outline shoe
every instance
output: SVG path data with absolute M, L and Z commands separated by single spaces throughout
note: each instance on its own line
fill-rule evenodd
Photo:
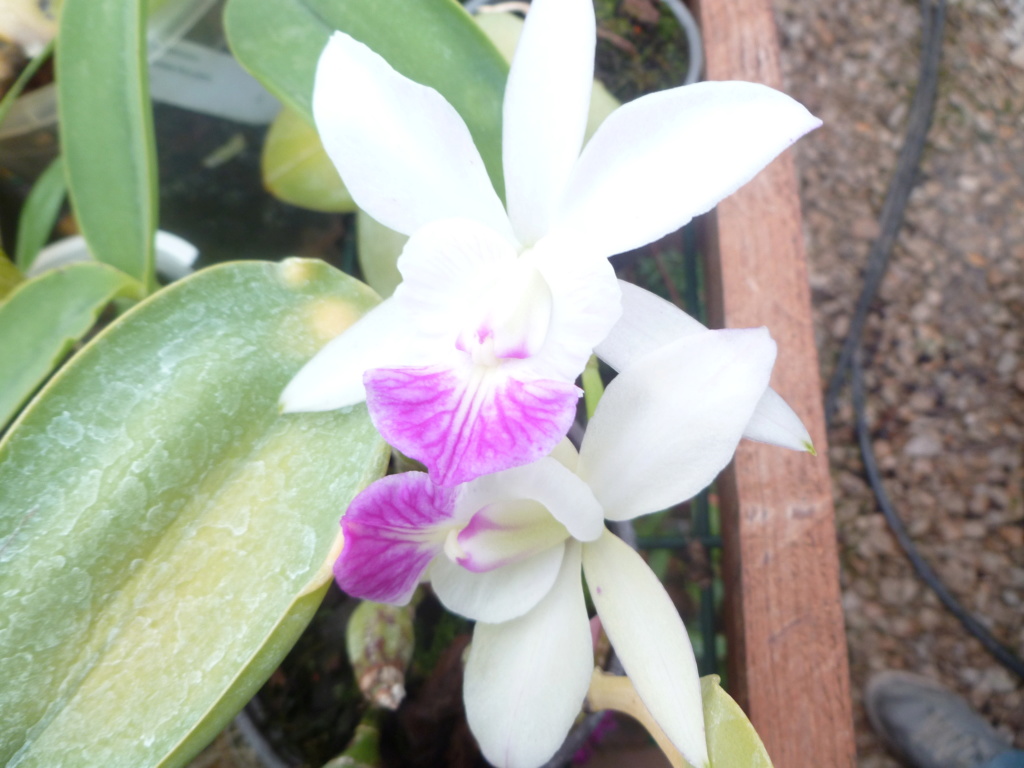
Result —
M 994 757 L 1013 748 L 993 728 L 972 709 L 966 700 L 928 678 L 904 672 L 888 671 L 874 675 L 866 685 L 864 702 L 871 725 L 892 750 L 914 768 L 979 768 Z

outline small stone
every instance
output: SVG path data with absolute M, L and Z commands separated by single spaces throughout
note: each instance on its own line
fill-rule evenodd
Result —
M 1016 683 L 1015 679 L 1008 670 L 1002 667 L 992 667 L 985 671 L 980 680 L 980 686 L 986 688 L 990 691 L 996 693 L 1008 693 L 1012 691 L 1016 688 Z
M 998 535 L 1011 546 L 1015 548 L 1020 547 L 1024 547 L 1024 527 L 1019 523 L 1008 525 L 998 528 Z
M 934 433 L 924 433 L 911 438 L 904 447 L 903 452 L 907 457 L 921 458 L 938 456 L 942 451 L 943 445 L 940 437 Z
M 851 228 L 851 233 L 852 237 L 858 240 L 869 241 L 875 240 L 880 234 L 880 228 L 876 219 L 863 217 L 853 221 Z
M 976 192 L 981 186 L 981 181 L 977 176 L 967 175 L 962 175 L 958 178 L 957 183 L 959 188 L 964 191 L 970 193 Z
M 987 533 L 987 527 L 984 522 L 976 520 L 970 520 L 964 522 L 961 530 L 962 534 L 965 538 L 979 539 L 985 537 Z
M 1003 353 L 999 358 L 996 364 L 996 369 L 999 374 L 1004 376 L 1008 376 L 1014 373 L 1018 366 L 1018 358 L 1016 354 L 1008 351 Z
M 1024 45 L 1020 45 L 1011 52 L 1009 56 L 1009 62 L 1016 66 L 1024 70 Z

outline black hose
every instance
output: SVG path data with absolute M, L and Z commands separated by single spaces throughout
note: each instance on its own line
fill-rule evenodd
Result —
M 1024 662 L 994 638 L 987 628 L 963 607 L 919 552 L 886 493 L 874 453 L 865 414 L 865 397 L 862 371 L 859 359 L 855 357 L 852 370 L 852 388 L 856 421 L 856 429 L 866 474 L 884 517 L 917 574 L 935 593 L 942 603 L 1000 664 L 1024 679 Z
M 945 20 L 946 0 L 922 0 L 921 7 L 923 30 L 919 81 L 910 111 L 906 136 L 898 158 L 896 170 L 889 186 L 880 217 L 880 232 L 871 249 L 864 275 L 864 284 L 825 397 L 825 415 L 828 423 L 832 420 L 839 395 L 846 382 L 854 356 L 859 348 L 866 320 L 888 266 L 891 252 L 902 223 L 907 202 L 916 182 L 920 161 L 931 124 L 936 98 Z
M 946 0 L 921 0 L 922 36 L 920 75 L 909 117 L 906 137 L 882 208 L 879 236 L 872 246 L 864 276 L 864 285 L 825 398 L 825 418 L 831 423 L 839 396 L 849 376 L 852 380 L 852 399 L 858 440 L 867 477 L 884 517 L 915 571 L 946 607 L 998 662 L 1024 679 L 1024 661 L 996 640 L 986 627 L 963 607 L 919 552 L 885 491 L 871 442 L 865 411 L 865 396 L 860 355 L 861 340 L 866 320 L 888 266 L 892 248 L 903 221 L 906 204 L 915 184 L 921 157 L 934 112 L 945 21 Z

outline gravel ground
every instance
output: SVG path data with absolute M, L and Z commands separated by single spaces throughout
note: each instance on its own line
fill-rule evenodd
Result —
M 925 556 L 960 599 L 1005 644 L 1024 656 L 1024 440 L 1024 64 L 1024 0 L 964 0 L 950 5 L 936 118 L 890 269 L 866 330 L 868 419 L 888 491 Z M 807 244 L 824 379 L 831 373 L 860 289 L 860 275 L 877 228 L 877 218 L 902 140 L 918 67 L 920 20 L 917 3 L 892 0 L 776 0 L 788 91 L 824 120 L 826 126 L 798 144 Z M 964 695 L 1018 747 L 1024 747 L 1024 683 L 988 656 L 915 576 L 887 528 L 863 477 L 848 394 L 838 412 L 830 436 L 860 767 L 896 767 L 872 733 L 859 703 L 869 674 L 885 668 L 907 669 L 931 676 Z

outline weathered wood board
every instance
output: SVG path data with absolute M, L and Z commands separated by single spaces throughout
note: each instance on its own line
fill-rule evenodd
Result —
M 714 327 L 767 326 L 780 347 L 772 384 L 805 420 L 818 451 L 817 457 L 744 442 L 719 484 L 722 506 L 730 692 L 743 705 L 763 739 L 776 768 L 851 768 L 855 761 L 846 645 L 841 607 L 836 538 L 817 356 L 814 339 L 798 190 L 792 155 L 788 152 L 737 193 L 725 200 L 707 219 L 708 299 Z M 706 80 L 750 80 L 781 88 L 778 45 L 771 0 L 702 0 L 698 9 L 706 51 Z

